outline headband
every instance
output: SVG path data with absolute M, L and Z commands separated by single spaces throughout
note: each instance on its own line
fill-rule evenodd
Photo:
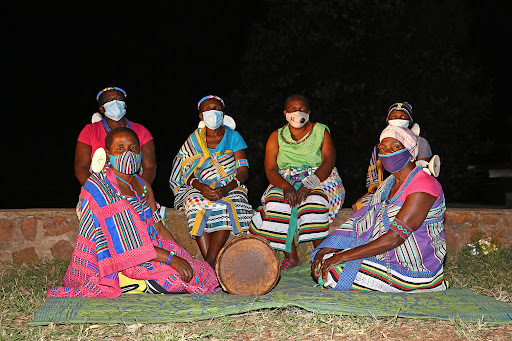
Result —
M 225 108 L 225 104 L 224 102 L 220 97 L 213 95 L 208 95 L 200 99 L 197 106 L 197 107 L 199 111 L 200 105 L 204 100 L 211 99 L 211 98 L 219 100 Z
M 122 89 L 118 87 L 106 87 L 99 92 L 96 97 L 96 100 L 99 101 L 99 97 L 102 96 L 100 95 L 106 91 L 113 90 L 117 90 L 123 93 L 125 97 L 127 96 L 126 92 Z
M 389 121 L 389 117 L 392 111 L 402 111 L 406 113 L 409 117 L 410 122 L 411 120 L 411 124 L 413 123 L 412 112 L 412 106 L 407 102 L 398 102 L 391 105 L 388 110 L 388 114 L 386 120 L 387 123 Z
M 402 143 L 408 150 L 412 156 L 416 159 L 418 152 L 418 142 L 417 137 L 410 129 L 401 127 L 392 126 L 388 125 L 382 132 L 379 140 L 381 141 L 385 138 L 390 137 L 395 139 Z

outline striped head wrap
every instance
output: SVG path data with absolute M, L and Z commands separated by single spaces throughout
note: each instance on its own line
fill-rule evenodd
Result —
M 416 159 L 418 154 L 418 146 L 417 137 L 410 129 L 401 127 L 392 126 L 388 125 L 381 133 L 379 141 L 381 141 L 385 138 L 390 137 L 395 139 L 402 143 L 408 150 L 412 156 Z
M 389 107 L 387 116 L 386 120 L 386 124 L 389 120 L 389 117 L 392 111 L 401 111 L 406 112 L 412 125 L 413 122 L 412 113 L 412 105 L 411 105 L 407 102 L 398 102 L 393 104 Z
M 126 98 L 127 94 L 123 89 L 122 89 L 118 87 L 107 87 L 99 91 L 99 92 L 96 97 L 96 100 L 99 101 L 99 97 L 102 96 L 100 95 L 106 91 L 113 90 L 117 90 L 123 93 Z
M 225 107 L 225 103 L 224 102 L 220 97 L 213 95 L 207 95 L 200 99 L 197 105 L 198 110 L 199 110 L 201 103 L 206 100 L 211 98 L 219 100 L 222 104 L 224 108 Z

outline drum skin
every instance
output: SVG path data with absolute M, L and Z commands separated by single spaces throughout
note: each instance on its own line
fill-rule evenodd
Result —
M 237 237 L 228 242 L 221 250 L 217 257 L 215 268 L 219 282 L 224 290 L 231 294 L 249 296 L 257 296 L 262 295 L 270 291 L 276 284 L 280 276 L 280 270 L 279 261 L 276 252 L 265 238 L 253 235 L 246 235 L 248 236 Z

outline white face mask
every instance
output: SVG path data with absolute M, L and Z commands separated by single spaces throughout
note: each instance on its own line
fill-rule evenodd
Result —
M 206 126 L 210 129 L 214 130 L 218 128 L 222 125 L 224 116 L 222 111 L 216 110 L 208 110 L 210 111 L 205 111 L 201 114 L 203 114 L 203 120 Z
M 408 120 L 398 119 L 388 120 L 388 125 L 405 128 L 407 128 L 409 127 L 410 121 Z
M 115 121 L 118 121 L 126 114 L 125 101 L 113 100 L 102 105 L 105 111 L 105 116 Z
M 297 112 L 288 113 L 287 111 L 286 115 L 286 119 L 289 123 L 291 125 L 295 128 L 302 128 L 309 120 L 309 115 L 310 114 L 299 111 L 295 111 Z

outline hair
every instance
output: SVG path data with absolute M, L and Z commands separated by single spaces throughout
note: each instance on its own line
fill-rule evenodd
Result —
M 306 104 L 306 105 L 309 109 L 309 102 L 307 98 L 302 95 L 298 94 L 293 94 L 289 96 L 285 99 L 284 106 L 285 111 L 287 107 L 290 100 L 295 99 L 299 99 L 303 100 Z
M 140 147 L 140 142 L 137 135 L 132 129 L 125 127 L 117 127 L 108 132 L 105 139 L 105 147 L 107 151 L 109 150 L 113 142 L 115 135 L 116 135 L 120 133 L 127 133 L 132 135 L 136 140 Z
M 114 90 L 120 92 L 123 96 L 126 101 L 126 93 L 123 91 L 117 88 L 113 88 L 104 91 L 99 94 L 98 98 L 98 102 L 99 106 L 101 106 L 105 103 L 104 100 L 104 96 L 107 91 L 111 91 Z

